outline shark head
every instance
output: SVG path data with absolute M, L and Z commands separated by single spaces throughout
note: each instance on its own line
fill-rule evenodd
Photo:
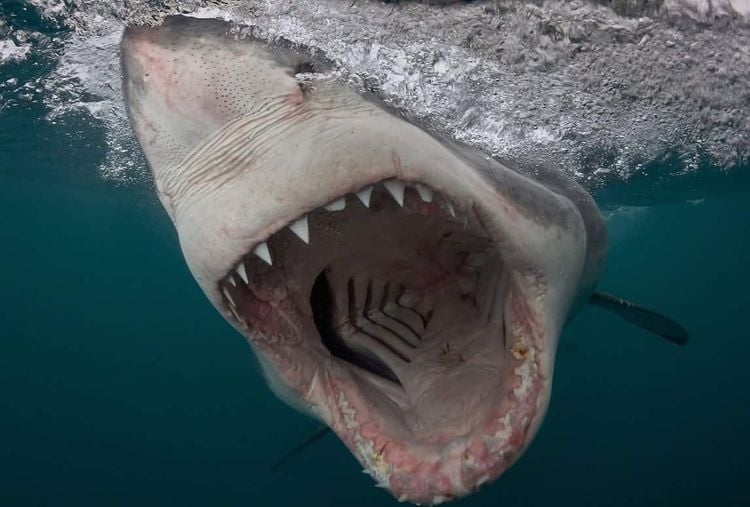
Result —
M 175 226 L 188 267 L 213 305 L 249 342 L 274 393 L 294 407 L 323 421 L 337 434 L 373 478 L 401 500 L 434 504 L 467 494 L 501 475 L 522 453 L 536 434 L 548 406 L 557 340 L 564 323 L 597 280 L 605 245 L 600 214 L 587 192 L 556 172 L 538 168 L 523 173 L 481 153 L 430 133 L 328 76 L 325 62 L 292 45 L 231 36 L 226 22 L 175 17 L 156 28 L 129 28 L 121 41 L 125 97 L 131 122 L 151 168 L 158 195 Z

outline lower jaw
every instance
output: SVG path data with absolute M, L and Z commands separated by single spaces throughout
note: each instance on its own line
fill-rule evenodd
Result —
M 475 491 L 485 483 L 495 480 L 519 457 L 532 437 L 544 407 L 543 401 L 547 386 L 537 353 L 532 353 L 528 359 L 514 369 L 504 383 L 505 393 L 501 400 L 472 431 L 438 443 L 421 442 L 403 428 L 393 425 L 383 413 L 374 409 L 362 392 L 356 380 L 349 376 L 338 376 L 333 369 L 325 371 L 315 382 L 315 388 L 309 393 L 309 401 L 317 406 L 321 416 L 345 443 L 377 485 L 389 490 L 399 501 L 407 501 L 419 504 L 435 504 L 458 498 Z
M 380 407 L 374 405 L 370 396 L 363 391 L 362 378 L 349 367 L 333 357 L 321 358 L 317 350 L 293 351 L 285 344 L 266 337 L 253 336 L 247 340 L 292 389 L 304 410 L 325 422 L 341 439 L 379 487 L 386 489 L 399 501 L 433 505 L 462 497 L 497 479 L 517 460 L 531 441 L 543 418 L 549 396 L 550 372 L 544 370 L 550 353 L 545 336 L 532 332 L 540 328 L 515 318 L 510 325 L 515 329 L 508 334 L 516 338 L 506 343 L 510 360 L 502 383 L 503 395 L 471 431 L 438 441 L 422 440 Z
M 287 378 L 296 386 L 299 397 L 313 412 L 336 432 L 378 486 L 388 490 L 400 501 L 432 505 L 459 498 L 475 491 L 483 485 L 496 479 L 515 462 L 533 437 L 543 416 L 549 391 L 549 375 L 544 370 L 547 341 L 533 316 L 533 309 L 527 307 L 520 293 L 510 293 L 507 308 L 522 306 L 524 311 L 514 312 L 509 320 L 509 339 L 506 345 L 507 362 L 502 383 L 503 395 L 469 431 L 439 439 L 421 438 L 399 420 L 399 414 L 390 412 L 373 399 L 371 392 L 365 392 L 363 376 L 367 372 L 359 372 L 333 358 L 310 360 L 315 365 L 312 369 L 301 365 L 299 356 L 292 360 L 297 369 L 289 361 L 293 357 L 281 351 L 282 346 L 255 339 L 254 344 L 272 354 L 277 371 L 302 375 L 306 380 Z

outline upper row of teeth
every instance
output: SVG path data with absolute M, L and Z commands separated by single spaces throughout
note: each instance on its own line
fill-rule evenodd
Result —
M 395 180 L 384 181 L 383 185 L 399 206 L 403 206 L 407 182 Z M 310 243 L 308 216 L 304 215 L 287 226 L 287 227 L 306 244 Z M 262 242 L 253 249 L 253 253 L 269 265 L 274 263 L 267 242 Z M 433 190 L 419 182 L 408 185 L 413 185 L 423 202 L 433 202 Z M 371 185 L 360 190 L 355 194 L 365 207 L 369 208 L 374 186 Z M 346 200 L 343 196 L 322 207 L 327 211 L 334 212 L 343 210 L 346 206 Z M 241 261 L 236 269 L 237 274 L 248 284 L 248 278 L 244 265 Z M 448 212 L 455 218 L 455 212 L 451 204 L 446 201 L 446 207 Z

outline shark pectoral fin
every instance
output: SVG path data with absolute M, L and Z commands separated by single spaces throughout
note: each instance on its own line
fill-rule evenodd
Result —
M 324 425 L 318 429 L 306 439 L 292 449 L 285 455 L 275 463 L 272 465 L 271 470 L 276 471 L 294 457 L 311 445 L 323 437 L 331 431 L 329 427 Z
M 589 300 L 589 304 L 606 309 L 615 313 L 624 319 L 638 326 L 662 337 L 678 345 L 683 345 L 688 342 L 689 334 L 680 324 L 668 317 L 627 300 L 607 293 L 594 292 Z

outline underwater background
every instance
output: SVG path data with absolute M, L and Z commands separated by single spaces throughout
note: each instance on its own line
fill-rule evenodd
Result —
M 184 263 L 175 233 L 146 178 L 125 183 L 104 177 L 99 169 L 107 156 L 105 132 L 97 121 L 84 114 L 67 116 L 64 123 L 49 121 L 46 105 L 18 94 L 0 105 L 0 506 L 234 505 L 389 506 L 398 503 L 374 484 L 334 435 L 327 435 L 276 472 L 270 466 L 317 429 L 317 424 L 282 404 L 267 389 L 247 344 L 206 301 Z M 651 335 L 603 311 L 588 306 L 569 324 L 560 342 L 549 414 L 530 449 L 502 478 L 456 505 L 469 506 L 628 505 L 750 506 L 750 296 L 750 167 L 721 171 L 707 163 L 667 182 L 654 176 L 675 171 L 655 164 L 640 175 L 596 189 L 593 194 L 606 214 L 611 250 L 600 288 L 661 311 L 683 324 L 691 332 L 691 343 L 681 348 Z M 50 64 L 43 56 L 0 65 L 0 82 L 45 71 Z M 138 162 L 139 153 L 124 153 Z

